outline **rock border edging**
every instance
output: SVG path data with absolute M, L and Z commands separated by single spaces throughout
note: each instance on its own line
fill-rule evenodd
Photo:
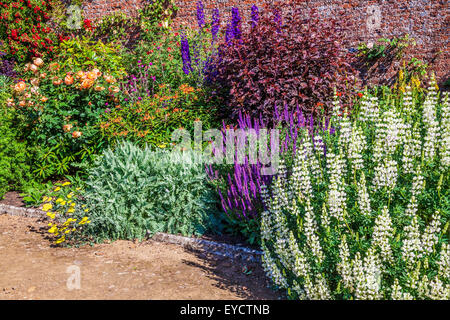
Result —
M 262 253 L 261 251 L 256 250 L 245 247 L 233 245 L 206 240 L 187 237 L 163 233 L 158 232 L 152 237 L 150 239 L 155 241 L 174 244 L 191 249 L 204 251 L 215 255 L 248 262 L 260 262 Z M 35 218 L 47 218 L 45 212 L 38 209 L 18 207 L 2 204 L 0 204 L 0 214 L 5 214 Z

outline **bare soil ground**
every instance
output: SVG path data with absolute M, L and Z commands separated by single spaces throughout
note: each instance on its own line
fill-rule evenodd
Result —
M 250 264 L 207 256 L 201 253 L 188 251 L 178 246 L 150 241 L 139 243 L 128 241 L 117 241 L 112 243 L 78 248 L 55 247 L 48 240 L 45 233 L 47 222 L 32 218 L 19 217 L 2 214 L 0 218 L 0 299 L 277 299 L 281 297 L 281 293 L 273 291 L 267 287 L 268 282 L 259 264 Z M 72 266 L 79 269 L 81 278 L 80 289 L 69 289 L 67 283 L 72 273 L 67 269 Z M 253 272 L 249 275 L 245 274 L 242 270 L 244 266 Z

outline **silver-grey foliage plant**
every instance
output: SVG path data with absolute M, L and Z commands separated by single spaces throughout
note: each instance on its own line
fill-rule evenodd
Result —
M 92 222 L 85 231 L 96 239 L 141 239 L 148 234 L 159 232 L 188 235 L 204 233 L 214 219 L 211 214 L 215 204 L 215 197 L 207 183 L 205 170 L 199 155 L 193 152 L 182 152 L 176 153 L 163 150 L 153 150 L 149 147 L 140 148 L 129 142 L 122 142 L 114 151 L 110 149 L 106 150 L 93 168 L 86 182 L 85 203 L 89 210 L 89 217 Z

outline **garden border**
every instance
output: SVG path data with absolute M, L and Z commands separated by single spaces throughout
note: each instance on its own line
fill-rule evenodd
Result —
M 215 255 L 248 262 L 260 262 L 262 253 L 261 251 L 256 250 L 245 247 L 232 245 L 218 242 L 181 236 L 158 232 L 154 236 L 148 239 L 160 242 L 175 244 L 189 249 L 205 251 L 207 253 Z M 47 218 L 45 212 L 38 209 L 17 207 L 9 205 L 0 204 L 0 214 L 6 214 L 34 218 Z

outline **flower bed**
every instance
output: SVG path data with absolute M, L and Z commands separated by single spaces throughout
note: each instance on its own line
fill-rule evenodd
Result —
M 177 9 L 171 1 L 152 1 L 135 18 L 116 13 L 97 22 L 84 20 L 76 31 L 62 21 L 56 2 L 17 1 L 0 6 L 1 63 L 0 68 L 0 196 L 12 189 L 23 193 L 25 204 L 42 208 L 52 221 L 47 228 L 57 246 L 121 239 L 141 239 L 160 232 L 185 235 L 224 234 L 245 238 L 248 243 L 264 250 L 263 265 L 276 286 L 286 289 L 290 298 L 315 299 L 450 299 L 449 264 L 449 216 L 450 114 L 447 95 L 439 92 L 432 74 L 427 74 L 426 64 L 418 60 L 402 61 L 401 53 L 394 55 L 401 67 L 395 85 L 361 88 L 357 72 L 352 67 L 357 56 L 359 63 L 372 63 L 381 49 L 361 44 L 357 52 L 347 50 L 341 36 L 347 31 L 342 21 L 319 18 L 313 10 L 307 17 L 293 10 L 283 16 L 275 6 L 251 7 L 251 21 L 244 21 L 237 7 L 231 10 L 231 17 L 222 29 L 224 13 L 216 9 L 206 18 L 202 2 L 197 3 L 198 28 L 172 30 L 171 21 Z M 403 49 L 414 42 L 408 36 L 389 40 L 389 46 Z M 127 36 L 127 29 L 133 29 L 133 35 Z M 32 14 L 24 19 L 23 11 Z

